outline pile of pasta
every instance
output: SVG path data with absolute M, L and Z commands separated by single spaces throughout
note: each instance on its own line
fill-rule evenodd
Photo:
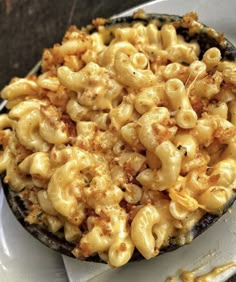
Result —
M 220 49 L 211 46 L 200 59 L 200 47 L 197 41 L 187 41 L 177 33 L 175 23 L 166 23 L 160 28 L 150 21 L 147 25 L 138 21 L 128 25 L 117 25 L 109 30 L 109 37 L 103 19 L 96 19 L 93 24 L 97 29 L 90 34 L 84 29 L 80 30 L 73 26 L 68 29 L 61 44 L 55 44 L 53 48 L 44 50 L 41 63 L 41 73 L 23 78 L 15 78 L 2 90 L 1 95 L 7 102 L 8 112 L 0 115 L 0 139 L 2 146 L 0 161 L 0 172 L 5 173 L 4 182 L 23 199 L 28 211 L 26 221 L 31 224 L 37 224 L 56 234 L 62 232 L 66 241 L 76 244 L 72 254 L 81 260 L 96 255 L 114 267 L 122 266 L 131 260 L 135 248 L 146 260 L 156 256 L 162 248 L 168 246 L 173 238 L 179 238 L 180 244 L 186 241 L 185 236 L 202 217 L 205 213 L 218 214 L 235 193 L 236 171 L 236 63 L 223 60 Z M 189 29 L 195 30 L 202 27 L 192 13 L 181 19 Z

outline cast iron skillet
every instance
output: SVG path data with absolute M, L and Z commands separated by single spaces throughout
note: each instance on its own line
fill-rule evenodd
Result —
M 180 17 L 175 15 L 155 14 L 149 14 L 142 18 L 134 18 L 130 16 L 113 19 L 105 21 L 104 25 L 109 31 L 112 37 L 112 27 L 119 25 L 125 25 L 130 26 L 137 22 L 143 22 L 145 25 L 152 21 L 159 27 L 166 23 L 172 22 L 176 22 L 177 29 L 177 33 L 183 35 L 186 41 L 191 41 L 192 39 L 196 39 L 200 45 L 201 51 L 199 58 L 200 60 L 206 50 L 211 47 L 216 47 L 220 49 L 223 59 L 232 61 L 236 61 L 236 49 L 227 39 L 223 39 L 222 35 L 216 32 L 212 33 L 211 29 L 204 25 L 199 33 L 189 33 L 189 29 L 184 26 Z M 44 244 L 50 248 L 63 254 L 72 257 L 74 257 L 71 252 L 76 245 L 68 242 L 62 238 L 53 234 L 39 226 L 33 224 L 31 225 L 24 221 L 24 219 L 27 215 L 27 210 L 22 199 L 18 196 L 16 192 L 12 191 L 8 185 L 3 182 L 4 175 L 1 175 L 1 179 L 5 195 L 9 205 L 15 216 L 27 231 Z M 193 239 L 195 238 L 205 231 L 220 218 L 223 214 L 227 212 L 234 202 L 236 198 L 236 192 L 233 197 L 226 204 L 219 215 L 215 215 L 207 213 L 201 219 L 193 228 L 190 232 Z M 171 243 L 166 247 L 160 250 L 160 254 L 172 251 L 182 246 L 177 244 L 175 238 L 172 238 Z M 136 249 L 131 260 L 134 261 L 144 259 L 140 253 Z M 96 255 L 87 259 L 88 261 L 99 262 L 104 262 Z M 90 33 L 95 32 L 98 26 L 91 25 L 85 29 Z M 40 73 L 40 68 L 39 66 L 34 69 L 34 73 Z M 6 112 L 5 107 L 0 113 Z

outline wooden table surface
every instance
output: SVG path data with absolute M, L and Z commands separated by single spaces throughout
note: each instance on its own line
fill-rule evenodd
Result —
M 40 58 L 42 53 L 43 48 L 52 46 L 56 42 L 60 42 L 63 35 L 67 27 L 72 24 L 79 26 L 84 26 L 89 23 L 96 17 L 109 17 L 141 3 L 148 2 L 147 0 L 131 0 L 125 1 L 103 0 L 39 0 L 0 0 L 0 86 L 0 90 L 13 76 L 22 76 L 26 75 Z M 230 282 L 236 282 L 236 276 L 227 281 Z

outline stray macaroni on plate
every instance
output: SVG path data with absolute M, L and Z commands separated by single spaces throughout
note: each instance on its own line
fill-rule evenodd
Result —
M 25 222 L 38 225 L 74 244 L 73 255 L 82 260 L 96 255 L 115 268 L 124 265 L 132 258 L 134 251 L 138 251 L 146 260 L 154 257 L 176 239 L 181 245 L 192 239 L 185 237 L 206 213 L 219 214 L 235 193 L 236 179 L 236 62 L 224 60 L 219 47 L 211 47 L 203 51 L 197 40 L 188 40 L 178 32 L 178 27 L 188 28 L 190 34 L 202 29 L 203 25 L 198 22 L 195 13 L 186 14 L 180 21 L 165 23 L 160 28 L 154 19 L 146 23 L 134 19 L 145 17 L 142 11 L 134 15 L 133 23 L 110 26 L 102 19 L 94 19 L 92 28 L 78 30 L 74 25 L 68 29 L 61 44 L 55 44 L 53 48 L 44 50 L 41 63 L 41 72 L 24 78 L 15 78 L 1 91 L 1 97 L 7 101 L 7 112 L 0 115 L 0 139 L 2 146 L 0 161 L 0 172 L 4 174 L 4 182 L 21 197 L 28 211 Z M 215 31 L 209 28 L 213 36 Z

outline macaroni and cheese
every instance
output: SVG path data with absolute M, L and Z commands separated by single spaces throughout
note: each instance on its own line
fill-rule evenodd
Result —
M 0 157 L 0 170 L 4 175 L 4 182 L 23 199 L 28 211 L 26 221 L 31 224 L 37 224 L 55 234 L 63 233 L 64 240 L 74 244 L 73 255 L 81 260 L 96 255 L 114 267 L 122 266 L 130 260 L 136 249 L 146 260 L 154 257 L 177 237 L 183 243 L 183 238 L 206 213 L 219 214 L 230 199 L 234 196 L 236 181 L 236 62 L 227 60 L 219 47 L 212 46 L 205 51 L 194 37 L 186 38 L 178 32 L 180 28 L 188 30 L 189 34 L 200 33 L 204 27 L 197 21 L 195 13 L 187 14 L 180 20 L 163 23 L 154 19 L 149 21 L 135 20 L 135 16 L 146 19 L 143 12 L 135 13 L 133 23 L 122 23 L 110 26 L 102 19 L 95 20 L 92 26 L 80 30 L 73 26 L 68 29 L 61 44 L 55 44 L 53 48 L 43 50 L 40 75 L 30 75 L 25 78 L 15 78 L 2 90 L 1 95 L 6 101 L 7 113 L 0 115 L 0 140 L 3 148 Z M 209 35 L 219 36 L 209 28 Z M 222 37 L 220 43 L 225 44 Z

